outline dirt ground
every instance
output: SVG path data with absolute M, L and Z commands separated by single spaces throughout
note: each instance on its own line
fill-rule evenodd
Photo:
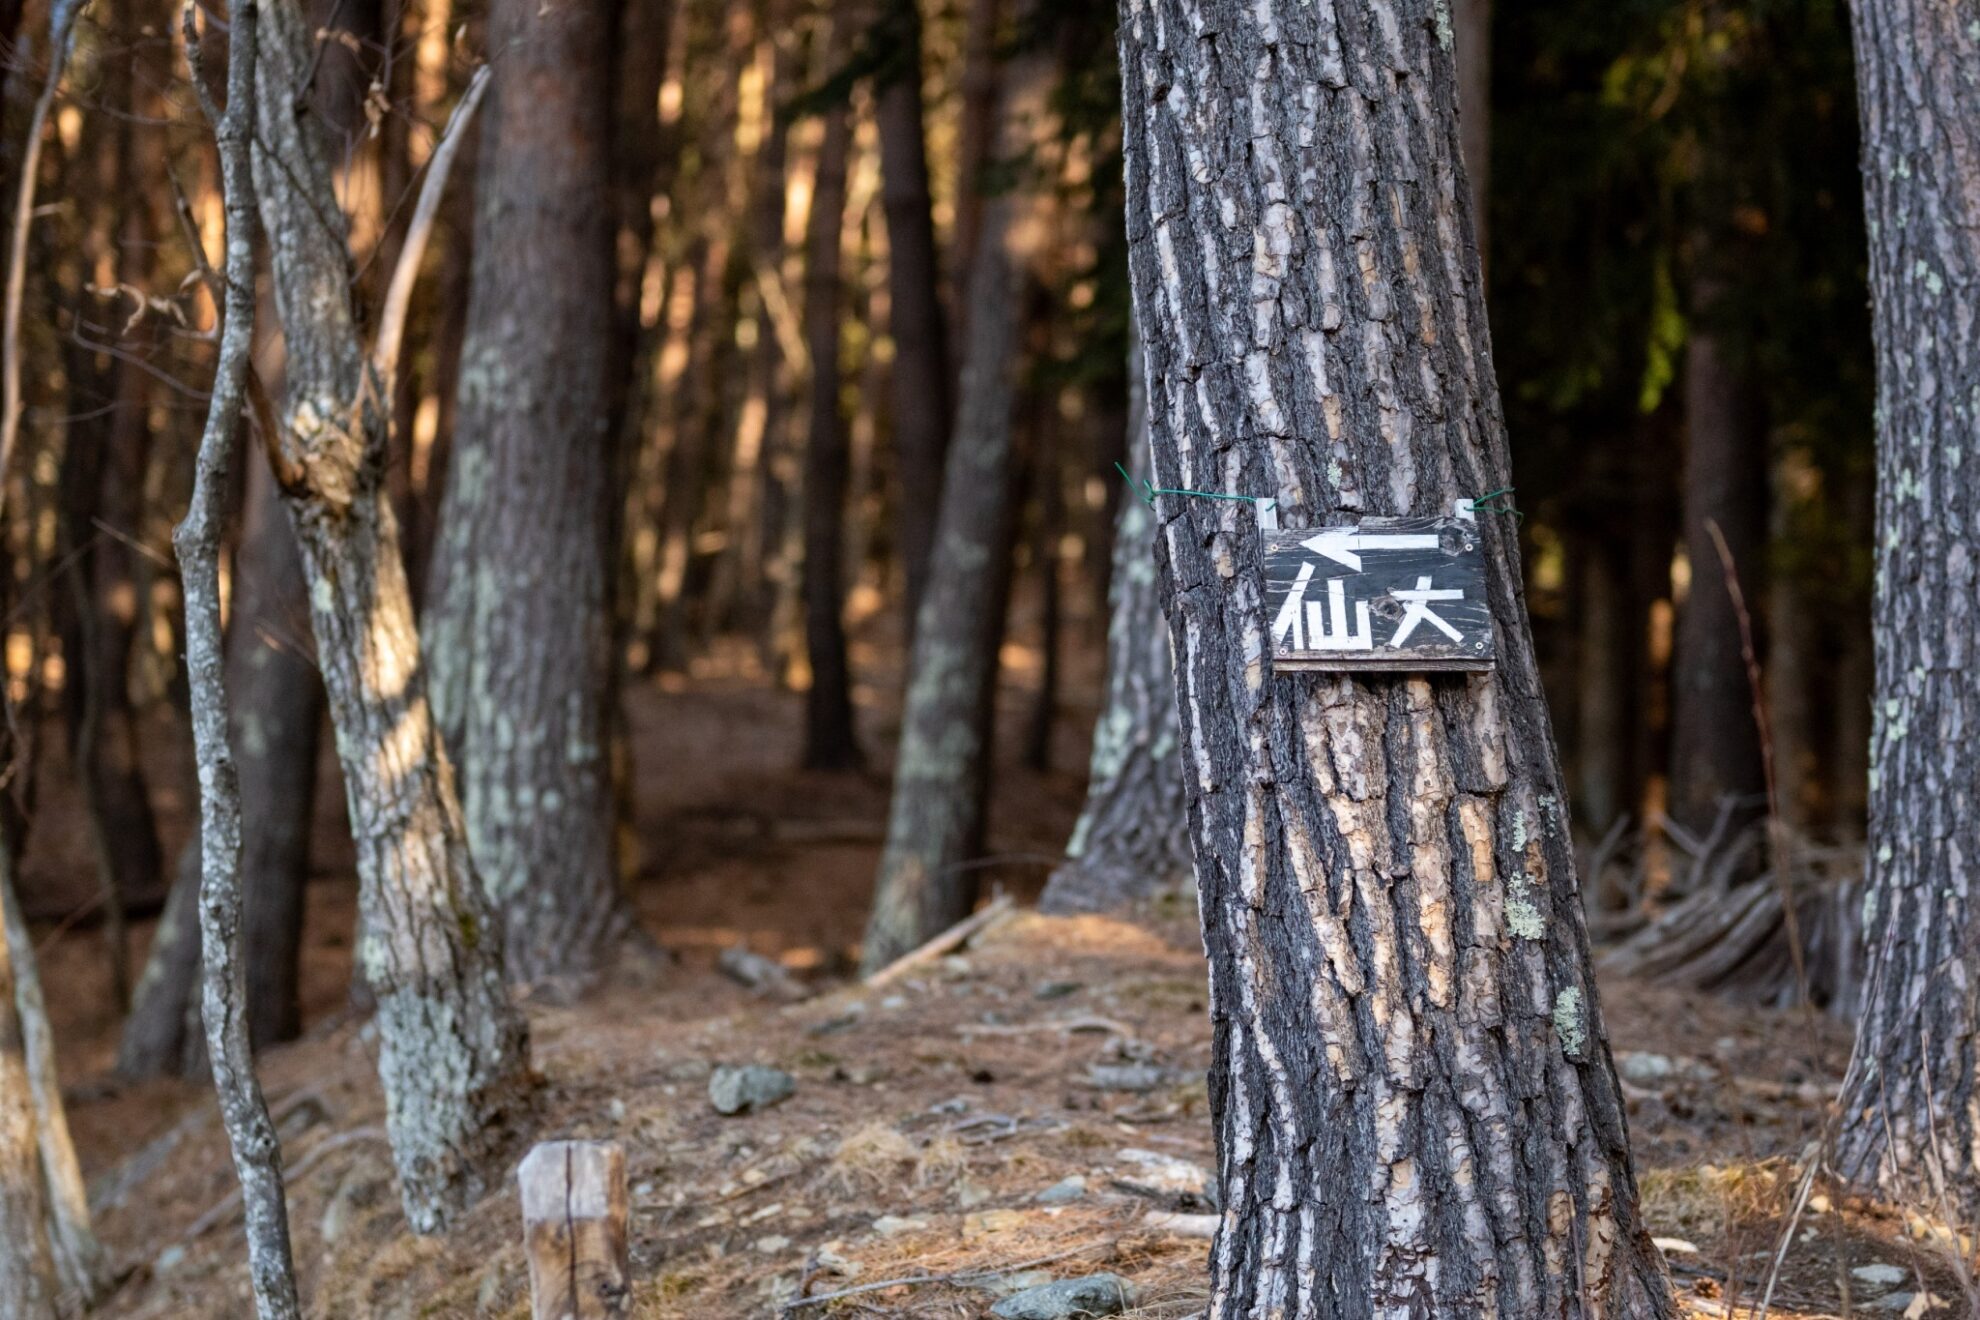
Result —
M 667 968 L 623 977 L 575 1005 L 532 996 L 528 1007 L 545 1100 L 527 1140 L 571 1135 L 624 1142 L 633 1186 L 636 1316 L 771 1317 L 796 1296 L 861 1291 L 783 1314 L 975 1317 L 1015 1285 L 1109 1268 L 1137 1284 L 1144 1316 L 1192 1317 L 1204 1306 L 1203 1181 L 1214 1160 L 1203 1079 L 1210 1043 L 1192 914 L 1180 904 L 1138 922 L 1015 915 L 923 974 L 873 992 L 847 982 L 886 813 L 884 777 L 796 774 L 797 702 L 736 663 L 630 693 L 637 761 L 637 899 L 646 927 L 675 957 Z M 1642 1193 L 1690 1315 L 1750 1315 L 1757 1304 L 1849 1046 L 1845 1025 L 1622 982 L 1603 985 L 1603 1005 L 1626 1080 Z M 513 1189 L 499 1187 L 444 1240 L 405 1233 L 384 1138 L 371 1034 L 345 1007 L 354 885 L 327 784 L 305 945 L 307 1038 L 266 1054 L 263 1081 L 284 1137 L 297 1262 L 309 1314 L 340 1317 L 527 1316 L 526 1282 Z M 120 1285 L 100 1315 L 250 1316 L 232 1170 L 212 1102 L 192 1083 L 119 1084 L 109 1074 L 115 1030 L 100 929 L 45 920 L 39 931 L 78 1141 Z M 1926 1216 L 1906 1218 L 1817 1189 L 1791 1232 L 1771 1315 L 1966 1314 Z M 1010 766 L 1000 779 L 986 882 L 1028 902 L 1061 849 L 1079 805 L 1089 709 L 1066 712 L 1051 773 Z M 762 1114 L 724 1119 L 706 1099 L 713 1065 L 773 1063 L 797 1076 L 795 1096 Z M 734 943 L 777 958 L 820 992 L 799 1004 L 769 1004 L 715 972 L 715 955 Z M 82 842 L 53 837 L 34 850 L 25 877 L 43 914 L 60 915 L 90 863 Z M 891 742 L 884 702 L 862 693 L 868 749 Z M 1008 707 L 1015 728 L 1028 675 L 1018 663 Z M 1879 1284 L 1849 1273 L 1880 1264 L 1903 1280 Z

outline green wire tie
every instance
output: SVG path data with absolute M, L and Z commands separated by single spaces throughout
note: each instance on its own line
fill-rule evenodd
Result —
M 1187 489 L 1157 488 L 1149 481 L 1139 481 L 1117 460 L 1114 465 L 1127 483 L 1144 504 L 1153 508 L 1156 495 L 1170 495 L 1258 503 L 1269 498 Z M 1472 511 L 1513 516 L 1517 522 L 1523 522 L 1524 513 L 1512 505 L 1511 499 L 1517 488 L 1507 485 L 1471 500 Z
M 1480 512 L 1511 515 L 1518 522 L 1523 522 L 1524 513 L 1512 505 L 1511 498 L 1517 489 L 1511 485 L 1494 490 L 1474 499 L 1472 503 L 1473 512 Z
M 1156 488 L 1148 481 L 1137 481 L 1120 462 L 1113 464 L 1144 504 L 1153 507 L 1156 495 L 1173 495 L 1255 503 L 1268 500 L 1272 497 L 1258 497 L 1227 493 L 1186 489 Z

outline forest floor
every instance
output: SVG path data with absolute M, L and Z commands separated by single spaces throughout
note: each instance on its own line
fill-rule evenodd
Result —
M 1136 922 L 1017 913 L 911 979 L 868 991 L 849 979 L 887 806 L 884 776 L 795 773 L 798 703 L 737 664 L 629 693 L 637 754 L 638 902 L 646 927 L 675 958 L 570 1005 L 542 992 L 527 1004 L 545 1099 L 528 1139 L 573 1136 L 623 1141 L 633 1188 L 636 1316 L 772 1317 L 803 1288 L 811 1297 L 908 1279 L 782 1315 L 977 1316 L 1013 1286 L 1107 1269 L 1135 1282 L 1145 1316 L 1190 1317 L 1203 1310 L 1206 1241 L 1192 1235 L 1214 1154 L 1203 1079 L 1209 1048 L 1200 951 L 1185 902 Z M 1843 1023 L 1615 981 L 1601 995 L 1626 1088 L 1646 1217 L 1665 1245 L 1688 1315 L 1753 1315 L 1850 1043 Z M 355 890 L 327 784 L 305 951 L 307 1038 L 266 1054 L 262 1077 L 284 1138 L 297 1261 L 309 1314 L 336 1317 L 527 1316 L 526 1278 L 513 1188 L 499 1186 L 447 1238 L 408 1235 L 392 1181 L 370 1031 L 344 1007 Z M 251 1315 L 231 1165 L 211 1098 L 193 1083 L 120 1084 L 109 1073 L 116 1032 L 100 930 L 41 925 L 41 943 L 77 1136 L 103 1236 L 123 1279 L 101 1315 L 230 1317 Z M 1820 1195 L 1794 1227 L 1771 1315 L 1964 1315 L 1969 1305 L 1932 1245 L 1932 1221 Z M 1061 849 L 1079 805 L 1090 707 L 1063 720 L 1052 773 L 1008 767 L 993 806 L 994 883 L 1028 902 Z M 796 1075 L 796 1094 L 762 1114 L 722 1118 L 706 1097 L 715 1064 L 771 1063 Z M 798 1004 L 769 1003 L 717 973 L 716 954 L 735 943 L 777 958 L 820 993 Z M 54 836 L 27 861 L 25 885 L 47 911 L 65 876 L 89 875 L 86 845 Z M 888 711 L 866 710 L 869 750 L 889 742 Z

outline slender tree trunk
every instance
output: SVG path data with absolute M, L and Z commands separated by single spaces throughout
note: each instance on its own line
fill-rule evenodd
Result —
M 993 704 L 1008 578 L 1013 503 L 1012 420 L 1022 290 L 1043 226 L 1028 222 L 1033 203 L 1014 190 L 989 199 L 970 277 L 968 327 L 957 422 L 946 464 L 937 541 L 914 638 L 885 847 L 862 952 L 863 966 L 877 969 L 967 915 L 976 901 L 979 873 L 963 865 L 981 849 L 989 779 Z M 1009 65 L 999 114 L 1001 147 L 1014 156 L 1043 117 L 1045 92 L 1053 68 L 1049 51 L 1034 49 Z
M 892 55 L 891 75 L 878 90 L 876 110 L 881 152 L 889 266 L 889 332 L 895 348 L 891 371 L 894 437 L 899 488 L 897 496 L 898 552 L 904 571 L 903 609 L 910 637 L 925 587 L 935 537 L 944 462 L 953 418 L 948 338 L 941 298 L 941 275 L 934 235 L 925 136 L 922 80 L 923 48 L 919 0 L 889 0 L 886 35 Z
M 217 364 L 187 512 L 172 540 L 185 585 L 187 667 L 199 788 L 201 849 L 200 926 L 204 970 L 201 1005 L 216 1097 L 242 1191 L 250 1279 L 260 1320 L 283 1320 L 300 1315 L 288 1225 L 280 1143 L 253 1067 L 246 1015 L 247 981 L 242 923 L 242 802 L 236 766 L 231 756 L 220 581 L 230 466 L 249 374 L 255 310 L 256 238 L 250 159 L 255 119 L 254 86 L 259 14 L 251 0 L 231 11 L 225 112 L 206 82 L 191 10 L 183 18 L 187 52 L 198 94 L 216 135 L 226 217 L 223 316 Z
M 954 326 L 964 330 L 970 309 L 963 282 L 971 278 L 988 198 L 984 178 L 996 149 L 997 117 L 1000 84 L 999 21 L 1003 11 L 1003 0 L 968 0 L 963 41 L 960 98 L 961 119 L 956 146 L 955 217 L 950 268 L 957 283 Z
M 1966 1220 L 1980 1209 L 1980 1088 L 1973 1042 L 1980 1029 L 1980 967 L 1974 963 L 1980 913 L 1969 894 L 1969 860 L 1980 855 L 1980 820 L 1971 809 L 1971 768 L 1980 757 L 1980 621 L 1974 593 L 1980 496 L 1965 468 L 1980 388 L 1980 343 L 1971 331 L 1971 309 L 1980 294 L 1980 147 L 1971 130 L 1980 120 L 1980 37 L 1967 10 L 1924 0 L 1861 0 L 1853 8 L 1863 142 L 1879 416 L 1875 601 L 1876 696 L 1871 744 L 1869 875 L 1863 913 L 1871 965 L 1858 1026 L 1860 1059 L 1844 1089 L 1837 1166 L 1848 1176 L 1906 1203 L 1938 1205 L 1945 1196 Z
M 1639 1215 L 1622 1101 L 1597 1005 L 1560 776 L 1523 605 L 1516 538 L 1507 519 L 1482 522 L 1499 665 L 1487 675 L 1345 676 L 1272 673 L 1256 518 L 1233 502 L 1161 496 L 1158 514 L 1214 1027 L 1210 1096 L 1219 1149 L 1223 1218 L 1211 1253 L 1210 1320 L 1240 1317 L 1674 1315 L 1667 1279 Z M 1458 139 L 1454 64 L 1437 0 L 1337 0 L 1321 5 L 1125 0 L 1121 27 L 1130 263 L 1147 370 L 1157 486 L 1277 497 L 1286 525 L 1309 528 L 1368 515 L 1447 514 L 1457 499 L 1509 484 L 1509 467 Z
M 1763 809 L 1765 784 L 1749 679 L 1741 651 L 1741 628 L 1710 526 L 1715 523 L 1727 542 L 1747 600 L 1762 600 L 1766 488 L 1765 447 L 1750 391 L 1728 358 L 1725 344 L 1710 323 L 1720 295 L 1709 279 L 1701 277 L 1694 287 L 1695 322 L 1686 351 L 1684 401 L 1687 433 L 1683 477 L 1684 536 L 1690 570 L 1689 591 L 1680 610 L 1672 674 L 1673 710 L 1670 816 L 1695 835 L 1709 834 L 1724 801 L 1738 801 L 1735 824 L 1756 818 Z
M 247 470 L 241 541 L 234 562 L 234 590 L 226 648 L 231 748 L 240 777 L 243 825 L 242 872 L 250 1037 L 256 1049 L 296 1038 L 301 1032 L 299 958 L 312 831 L 324 693 L 309 648 L 307 603 L 295 538 L 266 465 L 256 453 Z M 156 930 L 120 1041 L 118 1071 L 131 1078 L 205 1070 L 195 993 L 200 957 L 196 895 L 201 864 L 196 834 L 179 860 L 179 875 Z
M 313 45 L 298 0 L 278 0 L 263 11 L 253 177 L 289 356 L 286 395 L 274 460 L 301 550 L 319 664 L 337 737 L 360 881 L 360 965 L 376 997 L 381 1079 L 407 1219 L 416 1232 L 435 1232 L 490 1184 L 512 1121 L 530 1100 L 526 1025 L 504 989 L 500 921 L 473 870 L 449 762 L 433 725 L 397 526 L 382 489 L 388 415 L 356 335 L 342 222 L 320 144 L 293 110 Z
M 1040 684 L 1027 721 L 1022 752 L 1023 764 L 1034 772 L 1045 773 L 1051 769 L 1052 736 L 1056 725 L 1062 685 L 1063 613 L 1062 566 L 1059 545 L 1064 533 L 1065 511 L 1060 471 L 1054 459 L 1060 447 L 1049 439 L 1054 420 L 1049 416 L 1050 400 L 1042 400 L 1032 411 L 1035 425 L 1047 434 L 1032 436 L 1033 477 L 1036 487 L 1032 562 L 1038 576 Z
M 434 710 L 461 775 L 469 836 L 477 871 L 504 918 L 508 974 L 517 980 L 590 976 L 610 957 L 633 923 L 617 868 L 609 747 L 611 514 L 614 213 L 611 170 L 610 6 L 602 0 L 504 0 L 491 11 L 490 48 L 501 50 L 482 123 L 473 277 L 454 452 L 429 607 Z
M 0 940 L 0 1314 L 15 1320 L 55 1320 L 59 1287 L 47 1227 L 47 1211 L 37 1138 L 36 1112 L 30 1083 L 22 1023 L 16 1007 L 16 987 L 8 940 Z
M 33 953 L 33 943 L 13 885 L 15 849 L 11 836 L 0 839 L 0 923 L 4 923 L 4 938 L 0 938 L 0 960 L 9 963 L 12 980 L 11 998 L 0 993 L 0 1017 L 11 1009 L 16 1016 L 32 1108 L 48 1240 L 62 1294 L 87 1306 L 99 1301 L 110 1285 L 109 1265 L 93 1229 L 87 1193 L 67 1121 L 57 1067 L 54 1038 Z
M 1142 499 L 1131 496 L 1122 500 L 1113 543 L 1107 642 L 1107 690 L 1092 746 L 1086 803 L 1066 849 L 1067 861 L 1051 877 L 1040 900 L 1040 910 L 1063 912 L 1114 910 L 1177 888 L 1189 877 L 1188 818 L 1183 786 L 1168 631 L 1162 615 L 1154 547 L 1155 513 Z M 1144 368 L 1138 341 L 1130 351 L 1128 434 L 1129 467 L 1139 485 L 1151 477 Z
M 1860 608 L 1847 615 L 1841 626 L 1840 649 L 1835 671 L 1835 715 L 1833 773 L 1834 827 L 1839 837 L 1862 839 L 1866 825 L 1871 739 L 1874 657 L 1871 622 L 1861 594 L 1851 593 Z M 1849 544 L 1871 548 L 1876 534 L 1875 484 L 1867 479 L 1852 483 L 1841 493 Z
M 1575 799 L 1580 820 L 1598 836 L 1607 831 L 1624 807 L 1623 785 L 1628 746 L 1625 725 L 1628 709 L 1623 689 L 1628 669 L 1628 649 L 1634 642 L 1622 575 L 1610 546 L 1590 543 L 1581 557 L 1576 706 L 1577 780 Z
M 807 697 L 803 762 L 809 769 L 846 769 L 861 763 L 852 706 L 844 624 L 843 537 L 848 460 L 846 425 L 840 394 L 841 245 L 847 169 L 852 133 L 849 107 L 839 103 L 826 112 L 812 195 L 806 262 L 806 328 L 811 371 L 810 433 L 804 477 L 804 531 L 803 590 L 806 640 L 811 676 Z M 842 45 L 835 31 L 832 47 Z

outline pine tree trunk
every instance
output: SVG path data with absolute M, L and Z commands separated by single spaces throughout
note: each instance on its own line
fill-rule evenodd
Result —
M 1741 649 L 1741 627 L 1710 525 L 1716 525 L 1730 550 L 1746 600 L 1762 601 L 1766 474 L 1765 451 L 1751 394 L 1710 321 L 1721 298 L 1710 278 L 1694 280 L 1694 323 L 1686 349 L 1684 385 L 1686 440 L 1683 481 L 1684 535 L 1690 573 L 1688 593 L 1680 611 L 1671 673 L 1673 732 L 1670 774 L 1670 816 L 1699 838 L 1710 833 L 1725 802 L 1735 803 L 1734 825 L 1754 820 L 1763 811 L 1765 783 L 1750 684 Z
M 977 897 L 979 873 L 963 865 L 981 849 L 988 789 L 995 688 L 1008 582 L 1013 503 L 1013 403 L 1022 289 L 1041 227 L 1026 223 L 1029 200 L 1009 189 L 986 202 L 969 285 L 970 307 L 957 419 L 946 464 L 936 546 L 914 636 L 887 835 L 862 953 L 863 967 L 876 970 L 969 914 Z M 1045 89 L 1052 70 L 1048 52 L 1031 51 L 1008 66 L 1000 120 L 1001 148 L 1014 156 L 1043 115 Z
M 1155 513 L 1147 503 L 1132 495 L 1122 500 L 1114 538 L 1107 641 L 1107 690 L 1093 738 L 1086 803 L 1067 847 L 1067 862 L 1053 873 L 1040 900 L 1040 910 L 1055 912 L 1105 911 L 1122 908 L 1178 887 L 1189 876 L 1188 813 L 1184 796 L 1168 630 L 1163 620 L 1154 547 Z M 1150 479 L 1145 376 L 1138 343 L 1130 352 L 1128 433 L 1129 467 L 1139 485 Z
M 435 1232 L 489 1185 L 512 1122 L 531 1095 L 526 1026 L 504 986 L 500 921 L 472 868 L 451 768 L 433 724 L 397 525 L 382 488 L 388 406 L 359 344 L 349 296 L 349 262 L 339 210 L 320 144 L 294 109 L 314 44 L 297 0 L 278 0 L 263 11 L 254 178 L 288 355 L 277 472 L 300 546 L 319 664 L 337 737 L 360 883 L 360 966 L 376 997 L 380 1076 L 407 1219 L 416 1232 Z
M 1847 1175 L 1909 1203 L 1938 1205 L 1937 1182 L 1967 1219 L 1980 1209 L 1980 1093 L 1973 1042 L 1980 1025 L 1980 969 L 1974 958 L 1980 914 L 1970 895 L 1969 866 L 1980 853 L 1980 820 L 1971 809 L 1972 767 L 1980 757 L 1980 664 L 1976 664 L 1975 537 L 1980 498 L 1965 468 L 1980 391 L 1980 340 L 1972 333 L 1971 310 L 1980 293 L 1980 150 L 1971 129 L 1980 119 L 1980 37 L 1966 8 L 1923 0 L 1860 0 L 1853 8 L 1863 140 L 1879 417 L 1875 602 L 1876 690 L 1871 743 L 1869 876 L 1863 914 L 1871 969 L 1859 1020 L 1859 1064 L 1845 1090 L 1837 1166 Z
M 491 11 L 490 48 L 501 50 L 482 121 L 472 283 L 454 447 L 428 612 L 434 711 L 459 772 L 475 868 L 503 916 L 508 974 L 516 980 L 590 976 L 610 956 L 632 925 L 617 866 L 609 746 L 611 518 L 614 258 L 610 144 L 611 7 L 602 0 L 508 0 Z
M 1215 1034 L 1210 1089 L 1224 1210 L 1212 1254 L 1209 1317 L 1671 1316 L 1674 1310 L 1661 1262 L 1641 1222 L 1621 1098 L 1596 1001 L 1560 776 L 1522 601 L 1516 539 L 1507 520 L 1483 522 L 1499 663 L 1489 675 L 1345 677 L 1271 672 L 1255 515 L 1238 503 L 1162 496 L 1157 510 Z M 1126 0 L 1121 22 L 1129 249 L 1159 486 L 1277 497 L 1285 524 L 1302 528 L 1369 515 L 1433 515 L 1510 480 L 1459 143 L 1448 10 L 1434 0 L 1337 0 L 1316 4 Z
M 827 110 L 817 160 L 807 243 L 805 313 L 811 373 L 810 430 L 803 485 L 803 590 L 806 641 L 811 677 L 807 693 L 803 764 L 811 769 L 846 769 L 861 763 L 852 708 L 845 630 L 842 555 L 848 460 L 846 425 L 840 394 L 841 245 L 847 168 L 852 132 L 849 109 L 841 103 Z M 828 48 L 840 49 L 839 22 Z
M 886 15 L 892 74 L 878 92 L 875 111 L 880 141 L 889 266 L 889 333 L 895 347 L 891 373 L 894 436 L 898 477 L 898 551 L 904 571 L 903 609 L 910 633 L 922 598 L 934 541 L 944 462 L 953 418 L 946 323 L 940 298 L 941 278 L 934 235 L 925 136 L 922 78 L 923 48 L 919 0 L 890 0 Z
M 1582 549 L 1576 703 L 1576 806 L 1579 819 L 1599 837 L 1607 831 L 1624 808 L 1623 783 L 1628 744 L 1624 726 L 1629 708 L 1622 688 L 1628 671 L 1627 650 L 1632 641 L 1622 576 L 1610 547 L 1591 541 Z

